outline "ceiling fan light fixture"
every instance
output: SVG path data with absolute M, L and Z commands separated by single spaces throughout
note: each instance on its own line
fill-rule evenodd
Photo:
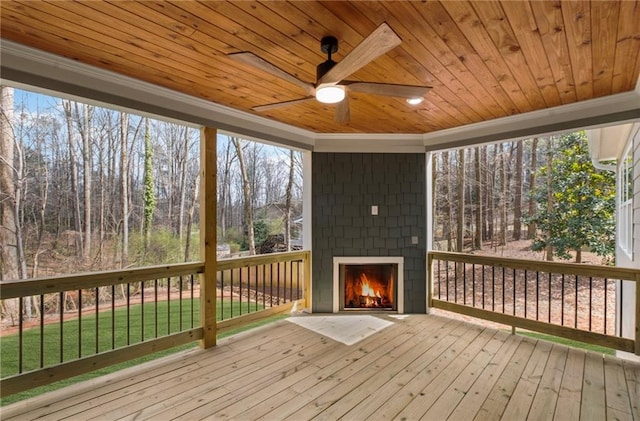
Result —
M 423 102 L 424 98 L 422 97 L 413 97 L 415 98 L 410 98 L 406 99 L 406 102 L 411 105 L 417 105 Z
M 345 91 L 343 86 L 331 85 L 327 86 L 319 87 L 316 91 L 316 99 L 320 102 L 328 104 L 332 104 L 340 102 L 345 98 Z

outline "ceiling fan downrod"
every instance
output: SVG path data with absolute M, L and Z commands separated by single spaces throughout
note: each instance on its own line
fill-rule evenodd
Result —
M 336 63 L 331 57 L 332 53 L 338 52 L 338 41 L 336 37 L 330 36 L 326 36 L 321 39 L 321 51 L 327 54 L 328 56 L 327 60 L 317 65 L 317 70 L 316 72 L 317 76 L 316 80 L 320 80 Z

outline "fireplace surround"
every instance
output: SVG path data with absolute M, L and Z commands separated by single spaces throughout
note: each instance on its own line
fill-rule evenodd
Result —
M 333 260 L 333 313 L 356 310 L 361 311 L 391 311 L 399 313 L 404 313 L 404 258 L 393 256 L 335 256 Z

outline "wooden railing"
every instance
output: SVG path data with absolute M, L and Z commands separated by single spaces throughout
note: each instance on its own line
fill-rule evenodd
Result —
M 640 335 L 638 327 L 640 320 L 640 270 L 615 267 L 490 257 L 460 253 L 430 251 L 427 256 L 429 283 L 429 306 L 487 320 L 502 324 L 607 347 L 640 355 Z M 629 312 L 619 307 L 616 315 L 616 294 L 624 293 L 624 289 L 615 286 L 623 281 L 636 282 L 634 311 Z M 620 320 L 624 317 L 634 318 L 636 328 L 634 337 L 622 337 L 620 330 L 616 331 L 616 317 Z
M 200 278 L 206 266 L 202 262 L 4 282 L 0 286 L 0 297 L 4 309 L 13 309 L 14 326 L 9 328 L 16 333 L 4 333 L 2 341 L 0 396 L 5 396 L 201 339 L 204 333 L 200 318 L 200 302 L 211 302 L 217 314 L 216 334 L 280 313 L 290 311 L 293 306 L 307 307 L 310 290 L 310 252 L 305 251 L 217 261 L 217 291 L 215 300 L 200 300 Z
M 280 313 L 289 312 L 296 305 L 300 310 L 311 306 L 310 299 L 310 251 L 305 251 L 269 254 L 250 257 L 219 260 L 217 264 L 218 316 L 217 331 L 220 333 L 254 321 Z

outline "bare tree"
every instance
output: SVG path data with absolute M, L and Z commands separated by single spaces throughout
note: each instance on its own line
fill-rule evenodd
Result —
M 474 248 L 479 250 L 482 249 L 482 234 L 483 230 L 482 223 L 483 219 L 482 217 L 483 203 L 482 196 L 483 175 L 481 169 L 480 147 L 475 147 L 475 175 L 476 177 L 474 186 L 475 190 L 476 211 L 475 216 L 475 227 Z
M 75 241 L 77 255 L 83 255 L 83 249 L 82 238 L 80 234 L 82 230 L 81 225 L 81 217 L 79 192 L 78 167 L 76 153 L 76 141 L 74 136 L 73 119 L 73 111 L 71 101 L 63 100 L 62 103 L 65 115 L 67 127 L 69 161 L 70 165 L 71 193 L 71 197 L 73 209 L 73 215 L 74 233 L 73 237 Z
M 537 156 L 538 138 L 533 138 L 531 146 L 531 158 L 529 178 L 529 192 L 535 189 L 536 178 L 535 174 L 537 169 Z M 535 238 L 536 226 L 534 222 L 529 222 L 527 226 L 527 236 L 529 240 Z M 531 216 L 535 213 L 535 202 L 533 196 L 529 193 L 528 210 L 528 215 Z
M 91 255 L 92 231 L 91 215 L 92 165 L 91 134 L 93 107 L 86 105 L 82 105 L 82 117 L 80 117 L 79 104 L 75 103 L 76 120 L 82 141 L 83 179 L 83 206 L 84 210 L 83 225 L 83 232 L 84 234 L 82 254 L 84 259 L 88 259 Z
M 290 150 L 289 175 L 285 195 L 285 212 L 284 216 L 285 234 L 285 238 L 286 250 L 289 251 L 291 250 L 291 227 L 292 195 L 292 191 L 294 182 L 295 162 L 295 152 L 292 150 Z
M 244 216 L 247 229 L 249 252 L 250 256 L 255 254 L 255 240 L 253 216 L 252 195 L 251 185 L 247 171 L 244 158 L 242 141 L 236 137 L 230 137 L 235 147 L 241 172 L 242 182 L 244 210 Z
M 500 218 L 499 245 L 506 245 L 507 219 L 507 190 L 505 158 L 504 143 L 499 143 L 499 166 L 500 188 Z
M 517 241 L 521 239 L 522 211 L 522 191 L 523 179 L 522 175 L 523 167 L 522 169 L 523 157 L 523 141 L 516 141 L 516 149 L 515 178 L 515 187 L 513 215 L 513 239 Z
M 458 149 L 458 166 L 457 189 L 457 200 L 458 204 L 457 209 L 457 228 L 456 247 L 456 251 L 462 252 L 464 247 L 464 240 L 465 202 L 464 197 L 465 175 L 465 149 Z
M 121 180 L 121 192 L 122 214 L 122 254 L 121 265 L 123 268 L 127 264 L 129 253 L 129 185 L 128 142 L 128 135 L 129 117 L 127 113 L 120 113 L 120 133 L 121 153 L 120 158 Z

